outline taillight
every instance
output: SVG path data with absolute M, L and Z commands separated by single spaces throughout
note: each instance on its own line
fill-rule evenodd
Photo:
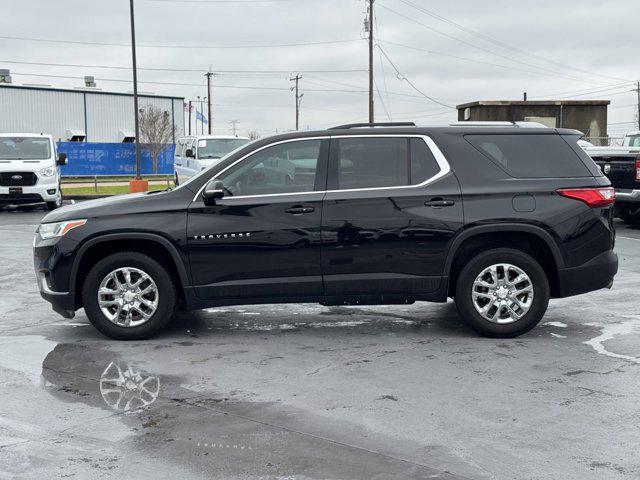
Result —
M 575 199 L 586 203 L 589 207 L 594 208 L 601 207 L 613 204 L 615 200 L 615 190 L 611 187 L 601 187 L 597 188 L 574 188 L 557 190 L 557 193 L 565 197 Z
M 640 159 L 636 159 L 635 166 L 635 177 L 636 181 L 640 181 Z

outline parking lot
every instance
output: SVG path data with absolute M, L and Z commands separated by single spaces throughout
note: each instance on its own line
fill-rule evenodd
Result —
M 617 251 L 621 265 L 613 289 L 552 302 L 543 323 L 521 338 L 494 340 L 479 337 L 462 324 L 452 303 L 344 308 L 309 305 L 279 305 L 219 308 L 180 314 L 166 332 L 147 342 L 119 342 L 106 339 L 90 326 L 82 310 L 71 321 L 54 314 L 38 294 L 32 265 L 31 244 L 35 227 L 45 212 L 32 207 L 0 212 L 0 478 L 166 478 L 393 479 L 414 478 L 575 479 L 627 479 L 640 477 L 640 414 L 637 406 L 640 389 L 640 312 L 637 297 L 640 286 L 640 230 L 618 223 Z

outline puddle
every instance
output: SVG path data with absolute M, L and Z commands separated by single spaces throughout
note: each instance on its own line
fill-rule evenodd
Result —
M 591 346 L 597 353 L 611 357 L 628 361 L 635 363 L 640 364 L 640 357 L 633 356 L 615 352 L 610 349 L 610 347 L 605 346 L 605 342 L 607 342 L 618 337 L 640 333 L 640 320 L 636 319 L 632 319 L 618 323 L 613 323 L 602 325 L 597 325 L 601 330 L 601 334 L 583 343 L 587 345 Z
M 150 407 L 159 397 L 161 389 L 161 378 L 157 375 L 148 373 L 138 367 L 99 347 L 90 348 L 84 345 L 68 344 L 59 344 L 47 354 L 41 365 L 41 372 L 44 388 L 55 396 L 67 401 L 81 401 L 90 405 L 125 413 L 130 413 Z M 171 381 L 179 381 L 172 377 Z
M 120 413 L 116 418 L 108 416 L 82 428 L 82 438 L 93 435 L 114 422 L 120 423 L 129 434 L 119 438 L 112 446 L 121 454 L 135 459 L 139 453 L 151 451 L 160 471 L 166 463 L 169 472 L 178 469 L 187 477 L 201 478 L 206 471 L 206 478 L 315 479 L 333 478 L 352 479 L 390 478 L 398 479 L 437 478 L 450 479 L 463 478 L 446 472 L 456 471 L 469 477 L 478 478 L 478 472 L 442 446 L 403 440 L 369 431 L 360 424 L 330 418 L 277 402 L 246 401 L 249 392 L 217 392 L 212 390 L 215 371 L 196 389 L 188 387 L 193 379 L 147 371 L 145 357 L 151 354 L 136 350 L 133 361 L 98 345 L 59 344 L 45 356 L 41 371 L 45 389 L 55 397 L 66 402 L 79 402 Z M 112 473 L 126 474 L 126 470 Z

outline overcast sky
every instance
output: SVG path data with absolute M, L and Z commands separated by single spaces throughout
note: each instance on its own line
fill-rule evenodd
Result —
M 455 104 L 484 99 L 520 99 L 526 90 L 530 98 L 611 99 L 609 134 L 620 134 L 632 128 L 636 109 L 636 94 L 631 91 L 638 77 L 638 19 L 640 12 L 639 0 L 539 0 L 532 2 L 505 0 L 376 0 L 376 42 L 381 46 L 375 50 L 376 120 L 412 120 L 419 124 L 440 124 L 456 120 Z M 318 128 L 367 119 L 367 46 L 362 29 L 366 6 L 364 0 L 135 0 L 139 68 L 168 68 L 176 71 L 140 70 L 139 77 L 141 91 L 195 98 L 207 96 L 203 73 L 211 66 L 213 73 L 213 124 L 215 133 L 229 133 L 231 120 L 239 120 L 239 133 L 257 129 L 262 136 L 294 128 L 294 105 L 290 76 L 301 73 L 301 128 Z M 0 68 L 11 68 L 15 84 L 36 83 L 64 87 L 82 86 L 82 79 L 51 77 L 95 75 L 99 87 L 107 91 L 132 91 L 131 83 L 106 81 L 112 79 L 131 81 L 129 11 L 129 0 L 35 0 L 5 1 L 0 26 Z M 83 67 L 22 64 L 13 62 L 88 65 Z M 59 43 L 29 40 L 25 38 L 65 41 Z M 391 61 L 406 80 L 397 77 Z M 117 69 L 97 66 L 125 67 Z

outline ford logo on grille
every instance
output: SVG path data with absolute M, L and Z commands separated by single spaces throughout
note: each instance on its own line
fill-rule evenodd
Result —
M 17 181 L 22 180 L 22 175 L 16 174 L 11 177 L 12 180 Z

